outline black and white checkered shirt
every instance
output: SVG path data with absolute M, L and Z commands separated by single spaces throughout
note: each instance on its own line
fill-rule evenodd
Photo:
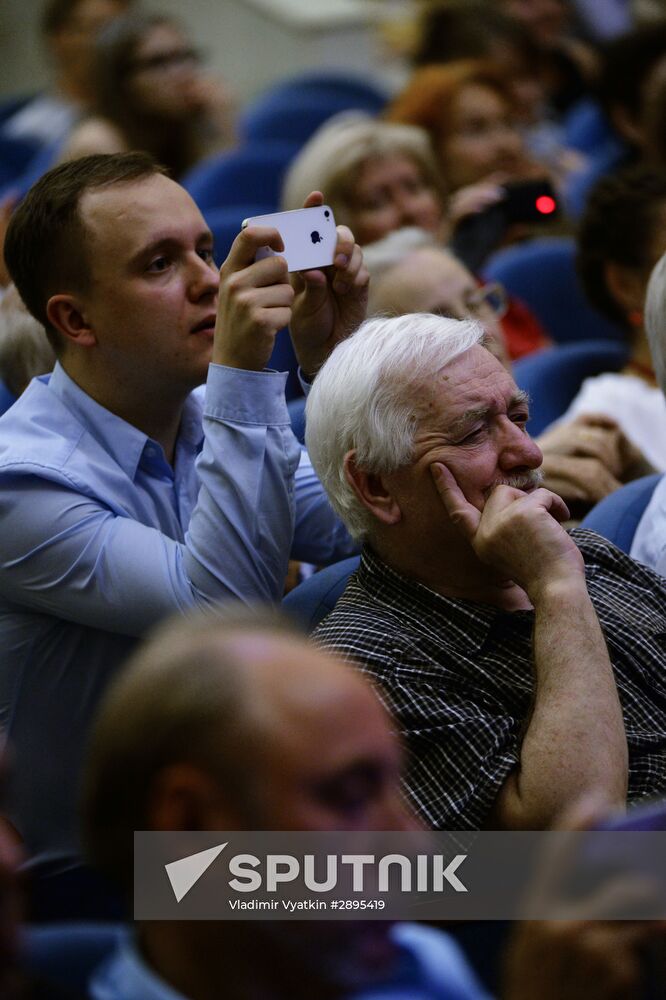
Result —
M 489 605 L 446 598 L 392 570 L 368 549 L 335 608 L 314 633 L 315 641 L 356 663 L 377 682 L 382 699 L 396 720 L 408 750 L 407 793 L 422 817 L 436 829 L 480 829 L 490 811 L 500 787 L 519 760 L 522 733 L 533 695 L 532 611 L 505 612 Z M 585 559 L 588 590 L 606 639 L 622 704 L 629 749 L 629 801 L 666 793 L 666 580 L 636 562 L 595 533 L 577 528 L 572 534 Z

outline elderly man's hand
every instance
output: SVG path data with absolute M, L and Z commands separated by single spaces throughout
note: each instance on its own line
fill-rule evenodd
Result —
M 334 263 L 329 269 L 301 272 L 291 275 L 296 294 L 290 330 L 297 358 L 304 375 L 310 380 L 314 377 L 336 345 L 356 330 L 366 317 L 369 275 L 363 261 L 362 253 L 351 232 L 346 226 L 338 226 Z M 306 200 L 303 207 L 313 207 L 323 204 L 323 194 L 313 191 Z
M 280 256 L 269 257 L 255 262 L 255 254 L 259 248 L 267 245 L 279 253 L 284 247 L 282 239 L 276 228 L 253 226 L 241 231 L 234 241 L 228 256 L 220 270 L 220 290 L 212 362 L 236 368 L 261 371 L 266 365 L 273 350 L 276 332 L 290 323 L 294 294 L 289 279 L 286 260 Z
M 541 487 L 529 493 L 504 485 L 495 486 L 481 512 L 466 499 L 451 471 L 444 464 L 435 462 L 430 467 L 435 484 L 449 517 L 470 542 L 479 559 L 510 580 L 520 585 L 535 604 L 544 588 L 562 583 L 567 586 L 574 579 L 584 580 L 584 563 L 580 551 L 559 523 L 569 518 L 568 508 L 559 496 Z

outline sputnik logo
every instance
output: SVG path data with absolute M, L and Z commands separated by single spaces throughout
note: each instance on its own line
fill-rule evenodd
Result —
M 227 842 L 217 846 L 188 856 L 165 865 L 166 872 L 177 902 L 181 901 L 208 869 L 229 843 Z

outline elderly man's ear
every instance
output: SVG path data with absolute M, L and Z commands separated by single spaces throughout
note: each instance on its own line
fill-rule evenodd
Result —
M 360 502 L 382 523 L 386 525 L 398 524 L 402 517 L 402 513 L 397 501 L 381 475 L 369 473 L 357 466 L 356 459 L 356 453 L 352 450 L 345 455 L 344 464 L 345 475 L 347 480 Z

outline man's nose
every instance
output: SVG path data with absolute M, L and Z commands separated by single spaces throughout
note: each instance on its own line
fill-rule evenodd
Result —
M 189 278 L 189 294 L 192 299 L 197 300 L 206 295 L 216 294 L 219 288 L 220 278 L 218 269 L 215 265 L 208 262 L 196 254 L 196 259 L 192 264 L 192 269 Z
M 418 219 L 418 207 L 416 199 L 411 195 L 402 195 L 398 205 L 402 224 L 415 223 Z
M 538 445 L 521 426 L 506 418 L 506 425 L 503 429 L 503 438 L 499 461 L 500 467 L 504 470 L 515 470 L 519 468 L 536 469 L 542 465 L 543 455 Z

